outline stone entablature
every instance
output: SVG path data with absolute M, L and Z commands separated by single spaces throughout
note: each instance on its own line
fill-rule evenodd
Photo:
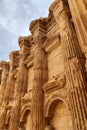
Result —
M 16 51 L 11 52 L 9 56 L 10 58 L 10 62 L 4 61 L 0 62 L 0 130 L 5 130 L 3 129 L 10 130 L 45 130 L 43 129 L 49 130 L 53 129 L 60 130 L 64 129 L 71 130 L 87 130 L 87 124 L 86 126 L 87 120 L 86 116 L 87 114 L 87 109 L 86 103 L 87 99 L 86 86 L 87 82 L 86 81 L 86 69 L 84 65 L 87 54 L 86 44 L 87 40 L 86 33 L 87 28 L 86 27 L 87 19 L 86 21 L 87 8 L 87 4 L 86 0 L 83 1 L 81 0 L 77 2 L 77 0 L 55 0 L 49 9 L 49 14 L 47 18 L 42 18 L 32 21 L 29 28 L 32 34 L 29 36 L 19 37 L 18 42 L 20 49 Z M 85 55 L 82 54 L 82 50 Z M 83 35 L 81 32 L 84 31 Z

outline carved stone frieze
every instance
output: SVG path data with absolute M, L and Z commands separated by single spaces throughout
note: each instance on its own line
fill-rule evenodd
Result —
M 28 36 L 19 36 L 18 42 L 20 49 L 16 51 L 11 52 L 9 56 L 9 62 L 3 61 L 0 62 L 0 130 L 87 130 L 87 82 L 86 78 L 87 76 L 86 72 L 87 66 L 87 4 L 86 0 L 54 0 L 53 4 L 50 6 L 49 11 L 48 17 L 44 18 L 40 18 L 31 22 L 29 28 L 32 34 Z
M 50 93 L 55 91 L 59 89 L 61 89 L 65 86 L 66 82 L 65 76 L 61 77 L 62 78 L 58 77 L 60 78 L 56 77 L 54 78 L 50 81 L 48 81 L 45 85 L 44 83 L 43 89 L 45 93 Z

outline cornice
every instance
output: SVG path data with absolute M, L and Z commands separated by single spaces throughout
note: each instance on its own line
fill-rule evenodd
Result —
M 28 36 L 24 37 L 26 36 L 22 37 L 21 35 L 18 39 L 18 43 L 20 47 L 21 48 L 24 44 L 24 46 L 29 47 L 32 45 L 32 39 L 33 41 L 32 36 L 33 35 Z
M 45 84 L 44 84 L 42 88 L 43 88 L 44 92 L 48 94 L 55 91 L 59 89 L 61 89 L 65 86 L 66 82 L 66 79 L 64 73 L 61 78 L 59 75 L 55 77 L 51 80 L 49 81 Z
M 19 41 L 18 39 L 20 47 L 21 48 L 19 52 L 20 56 L 20 60 L 21 59 L 25 62 L 27 58 L 30 54 L 30 50 L 33 46 L 33 44 L 34 44 L 32 35 L 25 37 L 19 37 Z
M 52 31 L 56 26 L 58 26 L 56 23 L 55 19 L 54 19 L 50 21 L 49 21 L 47 25 L 47 36 L 48 34 L 48 33 Z
M 33 61 L 34 55 L 33 54 L 29 56 L 28 56 L 26 60 L 25 59 L 25 63 L 27 66 L 28 67 L 32 65 L 33 65 Z
M 54 37 L 47 38 L 42 47 L 44 48 L 46 52 L 50 52 L 53 47 L 54 49 L 54 46 L 58 46 L 58 44 L 60 41 L 60 35 L 59 34 L 57 35 L 52 36 Z
M 37 19 L 31 22 L 29 28 L 31 32 L 31 33 L 35 32 L 35 31 L 38 27 L 38 31 L 40 28 L 46 29 L 47 19 L 48 18 L 41 18 Z
M 1 61 L 0 64 L 0 66 L 2 69 L 5 68 L 9 69 L 10 67 L 10 66 L 9 62 L 3 61 Z
M 46 38 L 45 34 L 44 36 L 39 36 L 41 35 L 38 36 L 34 38 L 33 37 L 34 45 L 38 43 L 44 43 L 46 39 Z
M 58 6 L 58 4 L 63 0 L 55 0 L 51 5 L 49 9 L 50 13 L 51 12 L 56 8 L 54 7 Z
M 13 60 L 19 59 L 19 51 L 12 51 L 9 55 L 10 60 L 14 59 Z
M 68 4 L 67 0 L 55 0 L 51 5 L 49 9 L 49 11 L 53 12 L 53 15 L 56 11 L 58 16 L 63 10 L 70 10 L 68 8 Z
M 19 60 L 20 56 L 19 51 L 13 51 L 9 54 L 10 62 L 10 67 L 18 67 L 19 63 Z

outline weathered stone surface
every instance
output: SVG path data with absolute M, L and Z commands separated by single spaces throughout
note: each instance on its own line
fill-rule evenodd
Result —
M 86 77 L 82 74 L 84 73 L 83 66 L 84 57 L 82 53 L 79 45 L 78 42 L 73 26 L 70 20 L 70 14 L 66 0 L 58 3 L 60 8 L 62 6 L 61 12 L 58 12 L 57 14 L 57 9 L 55 12 L 56 5 L 54 8 L 54 15 L 56 18 L 57 22 L 59 22 L 60 30 L 61 44 L 63 52 L 63 56 L 65 61 L 65 67 L 68 87 L 69 99 L 71 107 L 71 111 L 73 112 L 72 117 L 73 115 L 73 120 L 75 116 L 74 125 L 74 129 L 77 130 L 83 129 L 83 130 L 87 129 L 86 124 L 86 116 L 87 112 L 86 107 L 87 103 L 86 86 Z M 74 113 L 76 110 L 76 114 Z M 77 104 L 74 103 L 77 102 Z M 59 15 L 59 19 L 58 17 Z
M 87 17 L 86 19 L 87 13 L 87 4 L 86 0 L 55 0 L 49 9 L 49 14 L 47 18 L 42 18 L 32 21 L 29 28 L 32 34 L 29 36 L 19 37 L 18 42 L 20 49 L 19 51 L 14 51 L 9 54 L 10 59 L 10 63 L 5 61 L 0 62 L 0 130 L 87 130 L 87 82 L 86 78 L 87 74 L 86 69 L 87 71 Z

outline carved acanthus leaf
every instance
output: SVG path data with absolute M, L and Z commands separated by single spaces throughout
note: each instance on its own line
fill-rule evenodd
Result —
M 9 70 L 9 66 L 10 68 L 9 62 L 3 61 L 0 62 L 0 67 L 3 68 L 8 68 Z

